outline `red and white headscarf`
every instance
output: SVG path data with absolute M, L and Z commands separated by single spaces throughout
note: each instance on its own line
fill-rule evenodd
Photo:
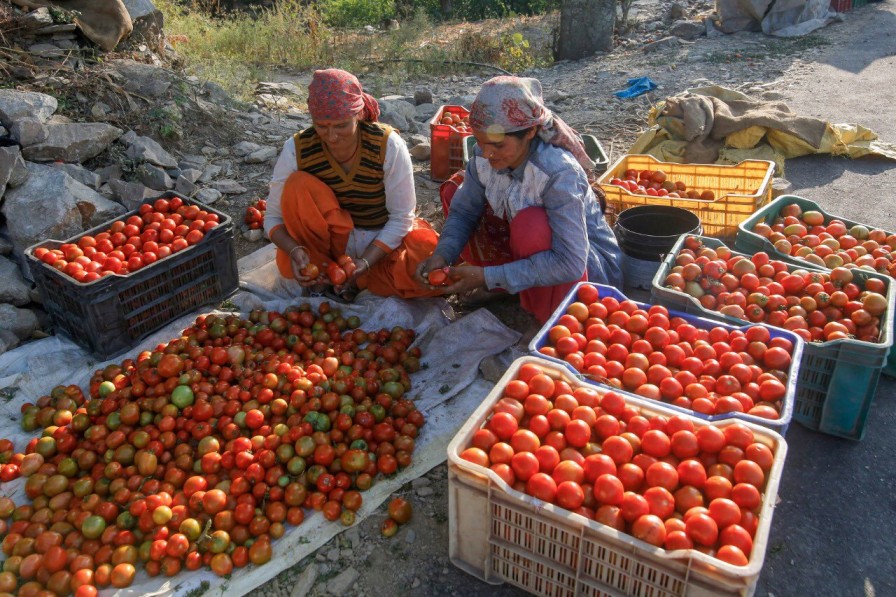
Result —
M 352 74 L 346 71 L 338 69 L 315 70 L 309 89 L 308 108 L 313 120 L 344 120 L 354 116 L 359 116 L 362 121 L 373 122 L 377 121 L 380 112 L 377 100 L 370 95 L 364 92 L 358 79 Z
M 563 148 L 571 152 L 588 174 L 593 169 L 594 163 L 587 155 L 584 145 L 578 133 L 550 111 L 544 104 L 541 84 L 537 79 L 509 76 L 499 76 L 491 79 L 483 84 L 472 105 L 469 120 L 472 128 L 489 133 L 501 134 L 519 131 L 538 126 L 538 136 L 547 143 Z

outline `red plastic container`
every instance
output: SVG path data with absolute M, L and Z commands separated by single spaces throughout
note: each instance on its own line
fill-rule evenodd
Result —
M 436 181 L 444 181 L 457 171 L 464 169 L 464 156 L 463 139 L 473 134 L 471 130 L 463 130 L 454 125 L 442 124 L 443 117 L 447 114 L 456 114 L 463 118 L 469 115 L 470 111 L 462 106 L 445 105 L 441 107 L 430 121 L 431 145 L 431 178 Z

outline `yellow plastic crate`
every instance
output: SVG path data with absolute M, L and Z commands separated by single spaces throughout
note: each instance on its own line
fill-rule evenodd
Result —
M 766 483 L 749 564 L 736 567 L 694 549 L 669 551 L 649 544 L 580 515 L 512 489 L 492 471 L 460 458 L 461 452 L 470 445 L 473 434 L 482 427 L 509 381 L 515 379 L 522 364 L 536 363 L 552 378 L 565 380 L 573 389 L 583 384 L 565 367 L 536 356 L 517 358 L 448 445 L 449 495 L 449 557 L 454 565 L 485 582 L 495 584 L 509 583 L 537 595 L 556 597 L 606 597 L 626 594 L 638 597 L 749 597 L 754 594 L 764 561 L 777 493 L 787 451 L 786 441 L 778 433 L 748 422 L 731 420 L 711 422 L 674 411 L 656 402 L 615 390 L 645 415 L 682 416 L 692 421 L 696 427 L 713 426 L 723 429 L 735 423 L 752 429 L 755 439 L 774 451 L 774 460 Z M 589 385 L 602 393 L 612 389 Z
M 770 201 L 772 192 L 771 183 L 775 167 L 773 162 L 762 160 L 746 160 L 736 165 L 679 164 L 659 161 L 650 155 L 625 155 L 609 168 L 597 181 L 607 198 L 606 219 L 611 226 L 615 223 L 617 214 L 628 208 L 643 205 L 657 205 L 678 207 L 691 211 L 700 218 L 704 235 L 725 239 L 733 239 L 737 233 L 737 226 L 756 210 Z M 612 178 L 622 178 L 627 169 L 644 170 L 663 170 L 671 181 L 683 181 L 689 189 L 713 191 L 716 198 L 712 201 L 682 198 L 656 197 L 631 193 L 624 188 L 608 183 Z

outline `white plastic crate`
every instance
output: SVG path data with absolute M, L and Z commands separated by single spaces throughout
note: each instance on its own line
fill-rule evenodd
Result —
M 521 365 L 536 362 L 551 377 L 564 380 L 574 388 L 582 384 L 564 367 L 537 357 L 523 357 L 515 361 L 448 446 L 449 485 L 449 557 L 457 567 L 490 584 L 509 583 L 541 596 L 562 597 L 633 595 L 640 597 L 703 597 L 727 595 L 752 596 L 764 561 L 772 516 L 787 449 L 784 438 L 771 430 L 743 421 L 708 422 L 614 389 L 647 415 L 682 416 L 691 419 L 696 427 L 712 425 L 723 429 L 736 423 L 752 429 L 756 440 L 770 447 L 775 455 L 764 493 L 748 566 L 733 566 L 695 550 L 666 551 L 562 508 L 514 490 L 491 471 L 460 458 L 461 452 L 470 445 L 473 433 L 484 425 L 507 383 L 515 378 Z

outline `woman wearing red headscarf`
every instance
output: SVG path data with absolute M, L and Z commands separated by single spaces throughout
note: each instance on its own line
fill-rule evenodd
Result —
M 407 298 L 438 294 L 419 285 L 414 278 L 416 266 L 432 254 L 439 237 L 426 222 L 415 218 L 416 199 L 411 161 L 406 144 L 393 128 L 377 122 L 379 108 L 376 99 L 364 92 L 355 75 L 338 69 L 316 70 L 310 83 L 308 105 L 313 125 L 286 141 L 273 172 L 263 228 L 277 248 L 277 265 L 282 277 L 295 280 L 303 287 L 320 286 L 323 278 L 313 278 L 303 275 L 302 270 L 309 262 L 319 266 L 347 254 L 353 259 L 354 273 L 337 290 L 368 289 L 377 295 Z
M 457 262 L 462 254 L 466 263 L 449 269 L 450 285 L 442 289 L 444 294 L 463 293 L 478 299 L 506 292 L 519 293 L 521 306 L 544 323 L 576 282 L 586 280 L 621 287 L 620 247 L 603 216 L 603 210 L 589 182 L 587 171 L 594 167 L 578 134 L 543 105 L 541 84 L 533 78 L 499 76 L 484 83 L 471 107 L 470 122 L 477 145 L 464 173 L 463 182 L 450 198 L 443 196 L 443 204 L 451 203 L 435 254 L 418 267 L 418 280 L 425 286 L 428 272 Z M 482 226 L 485 233 L 481 239 L 476 230 Z

